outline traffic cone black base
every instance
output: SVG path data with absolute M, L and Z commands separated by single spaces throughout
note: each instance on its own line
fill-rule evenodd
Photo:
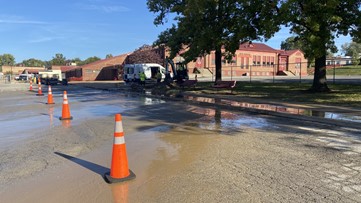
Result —
M 59 117 L 60 120 L 72 120 L 73 119 L 72 115 L 71 117 L 65 118 Z
M 136 176 L 131 170 L 128 171 L 130 172 L 129 176 L 122 178 L 114 178 L 110 176 L 110 172 L 105 173 L 104 176 L 105 179 L 107 183 L 117 183 L 126 181 L 131 180 L 137 177 Z

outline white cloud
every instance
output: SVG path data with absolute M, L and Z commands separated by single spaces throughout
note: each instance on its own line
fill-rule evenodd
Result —
M 42 37 L 44 38 L 32 39 L 34 40 L 29 40 L 28 43 L 39 43 L 51 41 L 59 39 L 63 39 L 63 37 Z
M 18 16 L 11 16 L 1 15 L 0 18 L 0 24 L 48 24 L 47 22 L 41 21 L 28 20 L 23 18 L 24 17 Z
M 40 21 L 36 21 L 22 20 L 8 20 L 0 19 L 0 23 L 13 24 L 48 24 L 48 23 Z
M 78 7 L 83 10 L 90 10 L 99 11 L 107 13 L 125 12 L 130 11 L 130 9 L 126 7 L 117 5 L 105 5 L 87 4 L 79 4 Z

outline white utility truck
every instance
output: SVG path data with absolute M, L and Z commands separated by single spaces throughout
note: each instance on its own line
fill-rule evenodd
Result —
M 39 78 L 41 79 L 41 83 L 43 84 L 50 85 L 55 85 L 62 82 L 62 75 L 61 70 L 47 70 L 45 71 L 39 71 Z
M 125 64 L 124 67 L 124 74 L 123 78 L 125 82 L 138 81 L 139 81 L 139 73 L 144 72 L 146 77 L 146 80 L 156 79 L 156 75 L 158 71 L 160 71 L 162 75 L 162 79 L 166 78 L 165 77 L 166 69 L 162 66 L 158 64 L 152 63 L 147 63 L 143 64 Z

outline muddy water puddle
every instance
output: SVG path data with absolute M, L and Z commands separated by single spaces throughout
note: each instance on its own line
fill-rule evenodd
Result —
M 228 135 L 232 135 L 241 132 L 246 128 L 259 128 L 257 129 L 266 128 L 276 128 L 269 123 L 268 123 L 266 119 L 258 117 L 246 115 L 239 114 L 235 114 L 228 111 L 224 111 L 217 109 L 204 108 L 190 107 L 188 111 L 205 116 L 193 122 L 189 122 L 184 125 L 196 127 L 203 129 L 217 132 L 221 134 Z
M 118 113 L 123 113 L 139 107 L 141 105 L 149 105 L 165 103 L 165 101 L 153 98 L 139 97 L 111 93 L 107 91 L 95 90 L 87 89 L 83 91 L 79 90 L 68 91 L 68 97 L 71 115 L 74 119 L 61 121 L 59 118 L 62 114 L 62 91 L 57 91 L 55 87 L 53 91 L 55 105 L 46 105 L 47 96 L 35 96 L 35 92 L 19 92 L 8 95 L 4 95 L 4 99 L 0 103 L 4 103 L 0 110 L 0 151 L 26 139 L 36 136 L 42 131 L 44 135 L 49 130 L 55 127 L 61 126 L 65 128 L 74 127 L 87 120 L 95 119 L 112 116 Z
M 283 113 L 298 115 L 307 116 L 318 117 L 337 120 L 349 121 L 361 123 L 361 116 L 344 114 L 343 113 L 339 113 L 323 111 L 314 110 L 299 108 L 288 107 L 284 106 L 267 104 L 251 103 L 236 101 L 229 100 L 225 99 L 213 98 L 204 97 L 186 96 L 185 99 L 193 101 L 198 102 L 213 104 L 217 104 L 235 107 L 254 109 Z

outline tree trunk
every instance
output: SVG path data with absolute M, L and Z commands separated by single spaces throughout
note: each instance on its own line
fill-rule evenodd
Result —
M 309 90 L 313 92 L 329 92 L 330 90 L 328 87 L 326 77 L 326 55 L 322 55 L 324 56 L 318 57 L 315 60 L 315 68 L 313 84 L 311 88 Z
M 222 56 L 221 49 L 216 49 L 215 54 L 215 58 L 216 72 L 215 81 L 221 81 L 222 79 Z

